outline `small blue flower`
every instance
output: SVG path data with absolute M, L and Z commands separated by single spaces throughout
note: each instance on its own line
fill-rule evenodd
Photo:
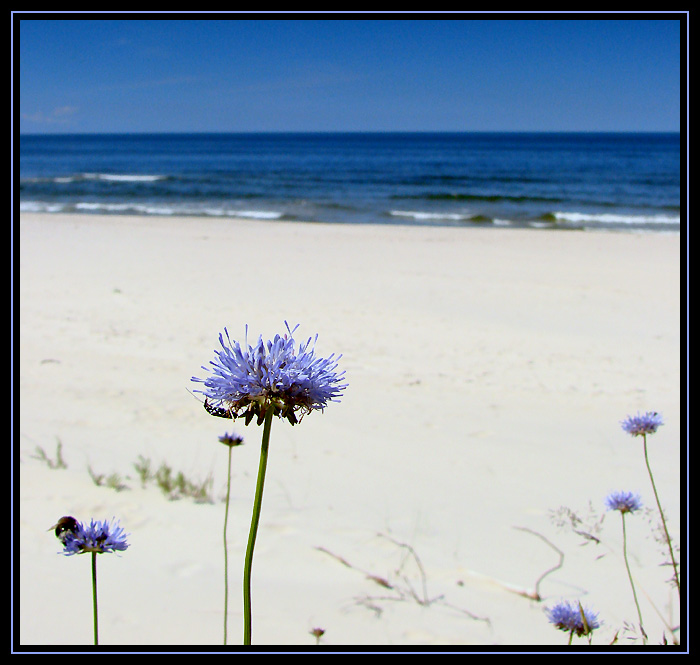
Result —
M 227 445 L 231 447 L 242 445 L 244 442 L 244 438 L 234 433 L 230 434 L 226 433 L 218 438 L 219 442 L 223 444 Z
M 289 334 L 275 336 L 274 340 L 265 343 L 261 336 L 254 346 L 247 344 L 247 325 L 245 345 L 241 346 L 237 341 L 231 340 L 225 328 L 226 342 L 223 335 L 218 335 L 222 350 L 215 350 L 216 358 L 210 362 L 211 368 L 201 367 L 213 373 L 206 379 L 192 377 L 192 381 L 203 383 L 206 389 L 197 391 L 206 396 L 205 405 L 209 412 L 218 415 L 222 413 L 231 418 L 244 417 L 247 425 L 256 415 L 258 424 L 262 423 L 268 408 L 272 408 L 274 415 L 288 419 L 291 424 L 298 423 L 297 414 L 303 415 L 317 409 L 323 410 L 329 401 L 337 401 L 347 384 L 340 383 L 345 372 L 336 373 L 337 361 L 343 356 L 324 358 L 316 357 L 314 349 L 317 335 L 312 345 L 311 338 L 296 350 L 293 335 L 299 325 L 292 329 L 285 323 Z
M 632 513 L 640 509 L 642 505 L 640 496 L 631 492 L 617 491 L 619 492 L 613 492 L 606 497 L 605 502 L 609 510 L 618 510 L 622 513 Z
M 575 605 L 562 601 L 553 607 L 545 610 L 548 616 L 550 622 L 554 624 L 556 628 L 570 633 L 573 632 L 579 637 L 590 633 L 595 629 L 599 627 L 598 614 L 593 612 L 587 608 L 582 608 L 578 603 Z
M 91 518 L 90 525 L 84 525 L 80 523 L 72 530 L 63 534 L 61 539 L 64 545 L 64 552 L 65 556 L 90 552 L 107 553 L 126 550 L 129 546 L 126 540 L 126 536 L 118 521 L 96 521 Z
M 628 416 L 625 421 L 621 421 L 621 425 L 624 430 L 633 436 L 638 436 L 648 434 L 652 434 L 656 432 L 659 426 L 664 424 L 661 415 L 656 412 L 648 412 L 644 414 L 638 414 L 634 416 Z

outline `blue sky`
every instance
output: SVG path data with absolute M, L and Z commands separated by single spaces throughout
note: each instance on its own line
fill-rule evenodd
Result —
M 244 14 L 232 14 L 229 20 L 193 20 L 182 14 L 176 19 L 154 20 L 22 20 L 13 37 L 19 44 L 19 124 L 21 133 L 111 132 L 346 131 L 680 131 L 682 65 L 688 57 L 681 50 L 681 29 L 685 35 L 685 15 L 679 13 L 678 20 L 580 20 L 576 19 L 478 20 L 478 14 L 451 15 L 443 21 L 408 18 L 329 20 L 306 15 L 290 20 L 244 20 Z

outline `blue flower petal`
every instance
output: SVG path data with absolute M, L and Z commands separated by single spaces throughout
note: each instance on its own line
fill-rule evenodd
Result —
M 663 420 L 661 415 L 656 412 L 648 412 L 644 414 L 638 414 L 634 416 L 628 416 L 621 424 L 622 428 L 630 434 L 636 436 L 655 433 L 660 425 L 664 425 Z
M 79 523 L 77 529 L 64 537 L 64 549 L 63 553 L 67 556 L 89 552 L 106 553 L 125 550 L 130 546 L 126 541 L 126 534 L 117 521 L 96 521 L 91 518 L 90 525 Z
M 274 339 L 265 343 L 260 335 L 255 345 L 248 345 L 247 340 L 248 326 L 244 345 L 231 339 L 227 329 L 219 337 L 221 349 L 215 351 L 215 359 L 209 362 L 210 368 L 201 367 L 212 374 L 204 379 L 192 377 L 192 381 L 204 383 L 204 390 L 197 390 L 214 403 L 226 406 L 234 417 L 257 414 L 259 423 L 266 409 L 271 406 L 278 416 L 288 418 L 293 425 L 296 421 L 296 413 L 304 414 L 317 409 L 323 410 L 328 402 L 337 401 L 348 384 L 341 382 L 345 372 L 337 372 L 339 356 L 332 355 L 326 359 L 315 356 L 315 345 L 318 335 L 299 345 L 296 351 L 293 335 L 299 325 L 291 329 L 286 321 L 287 335 L 276 335 Z

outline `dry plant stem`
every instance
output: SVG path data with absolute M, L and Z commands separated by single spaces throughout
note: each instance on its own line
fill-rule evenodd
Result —
M 425 571 L 419 558 L 413 547 L 406 543 L 399 542 L 392 538 L 381 533 L 377 533 L 378 536 L 386 538 L 399 547 L 407 550 L 413 557 L 419 570 L 423 589 L 423 595 L 422 599 L 417 596 L 408 579 L 404 575 L 404 580 L 409 588 L 411 594 L 419 605 L 429 605 L 431 601 L 429 600 L 427 592 L 427 584 Z M 403 569 L 403 562 L 402 564 L 399 570 Z
M 663 615 L 643 587 L 640 586 L 640 589 L 655 612 L 661 621 L 663 622 L 670 634 L 674 644 L 677 645 L 679 644 L 678 638 L 674 634 L 674 629 L 669 622 Z
M 223 533 L 224 555 L 224 575 L 225 579 L 224 596 L 224 637 L 223 644 L 227 646 L 228 600 L 229 587 L 228 582 L 228 559 L 227 536 L 227 528 L 229 509 L 231 477 L 231 466 L 232 450 L 233 446 L 228 445 L 228 466 L 227 485 L 226 502 Z
M 97 592 L 97 585 L 96 562 L 97 552 L 91 552 L 92 558 L 92 575 L 93 597 L 93 607 L 94 629 L 94 644 L 99 645 L 98 636 L 98 615 Z
M 520 591 L 509 589 L 519 594 L 537 601 L 541 601 L 542 597 L 539 591 L 540 584 L 545 577 L 563 566 L 564 557 L 564 553 L 560 550 L 543 535 L 526 527 L 520 527 L 516 526 L 515 528 L 535 535 L 557 552 L 559 556 L 559 561 L 557 565 L 545 571 L 537 580 L 534 588 L 534 592 Z
M 257 532 L 260 515 L 269 445 L 269 437 L 274 409 L 270 407 L 266 410 L 264 422 L 260 459 L 251 525 L 245 559 L 244 570 L 244 645 L 251 645 L 252 631 L 251 588 L 251 577 L 253 553 Z
M 670 536 L 667 527 L 663 511 L 660 502 L 648 458 L 646 434 L 643 434 L 645 462 L 651 482 L 656 502 L 660 516 L 673 567 L 675 583 L 679 595 L 679 599 L 682 605 L 682 600 L 680 596 L 680 587 L 679 576 Z
M 444 595 L 440 595 L 434 598 L 429 598 L 427 594 L 427 578 L 422 564 L 414 548 L 406 543 L 402 543 L 382 533 L 376 535 L 387 539 L 399 547 L 404 549 L 413 557 L 420 572 L 423 589 L 423 599 L 418 595 L 406 576 L 402 576 L 407 590 L 378 575 L 370 573 L 352 564 L 340 555 L 334 553 L 322 546 L 316 546 L 315 549 L 332 557 L 346 567 L 364 574 L 365 578 L 384 588 L 394 591 L 397 595 L 393 596 L 365 596 L 356 601 L 380 614 L 381 608 L 370 604 L 370 601 L 406 601 L 408 597 L 412 598 L 417 604 L 423 607 L 429 607 L 434 604 L 445 606 L 464 614 L 473 620 L 484 621 L 490 626 L 491 622 L 488 617 L 483 617 L 444 601 Z M 405 560 L 396 572 L 397 575 L 401 573 Z
M 588 637 L 589 646 L 592 642 L 592 631 L 589 626 L 584 610 L 579 600 L 578 606 L 585 633 Z

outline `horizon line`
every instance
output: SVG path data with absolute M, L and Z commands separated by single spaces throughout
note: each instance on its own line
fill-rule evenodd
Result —
M 102 135 L 188 135 L 197 134 L 206 135 L 229 134 L 336 134 L 676 134 L 681 135 L 681 130 L 531 130 L 452 130 L 446 129 L 444 130 L 203 130 L 187 131 L 183 130 L 163 131 L 95 131 L 53 132 L 19 132 L 19 136 L 79 136 Z

